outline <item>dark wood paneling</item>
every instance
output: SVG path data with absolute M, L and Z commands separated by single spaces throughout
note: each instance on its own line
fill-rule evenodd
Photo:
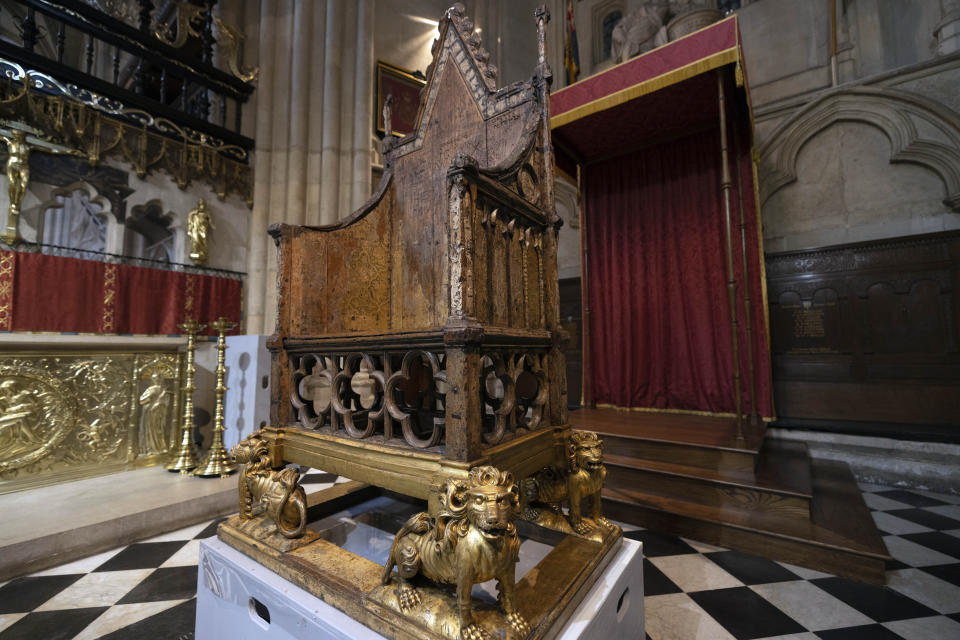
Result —
M 960 300 L 956 294 L 960 280 L 960 232 L 949 232 L 766 255 L 766 262 L 772 341 L 776 408 L 781 424 L 908 438 L 960 441 Z
M 568 332 L 570 340 L 567 350 L 565 351 L 568 395 L 568 404 L 572 406 L 580 406 L 582 399 L 583 354 L 582 345 L 582 315 L 581 284 L 580 277 L 559 280 L 559 310 L 561 326 Z

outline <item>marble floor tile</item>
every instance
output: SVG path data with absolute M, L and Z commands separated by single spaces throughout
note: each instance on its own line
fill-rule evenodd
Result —
M 942 565 L 925 567 L 921 570 L 954 585 L 960 587 L 960 563 L 956 563 L 951 565 Z
M 799 623 L 747 587 L 732 588 L 703 591 L 689 594 L 694 601 L 735 637 L 744 639 L 758 637 L 794 634 L 806 631 Z
M 913 533 L 929 532 L 933 529 L 917 523 L 896 516 L 886 512 L 878 511 L 873 511 L 871 514 L 878 529 L 883 533 L 899 535 Z
M 217 532 L 217 529 L 220 523 L 228 518 L 218 518 L 208 523 L 206 527 L 199 533 L 195 537 L 195 539 L 202 539 L 214 536 Z
M 158 568 L 134 588 L 124 595 L 118 604 L 127 604 L 147 602 L 173 600 L 191 598 L 196 595 L 198 566 Z
M 625 532 L 625 537 L 631 539 L 639 541 L 643 543 L 643 552 L 645 557 L 668 556 L 682 554 L 693 554 L 697 553 L 695 549 L 678 537 L 649 530 Z
M 124 549 L 124 547 L 118 547 L 108 551 L 61 565 L 42 571 L 30 574 L 32 576 L 46 576 L 89 573 L 112 558 Z
M 944 505 L 926 508 L 928 511 L 952 518 L 960 521 L 960 505 L 956 504 L 952 504 L 950 505 Z
M 108 634 L 140 621 L 163 611 L 184 602 L 184 600 L 176 600 L 146 603 L 140 603 L 114 606 L 107 610 L 76 636 L 73 640 L 94 640 Z
M 880 624 L 872 624 L 855 627 L 842 628 L 822 631 L 816 634 L 822 640 L 904 640 L 903 638 Z
M 960 494 L 943 493 L 924 491 L 915 491 L 922 495 L 950 504 L 960 504 Z
M 648 597 L 644 599 L 645 610 L 646 634 L 653 640 L 737 640 L 710 616 L 685 593 L 677 593 Z
M 809 580 L 819 578 L 828 577 L 832 574 L 829 574 L 811 569 L 783 562 L 779 562 L 777 563 L 804 579 Z
M 63 591 L 82 578 L 83 574 L 71 574 L 67 575 L 60 575 L 16 578 L 0 589 L 0 614 L 29 612 Z
M 897 509 L 910 508 L 909 504 L 884 497 L 874 493 L 864 492 L 862 496 L 866 506 L 873 510 L 883 511 Z
M 726 551 L 725 548 L 715 546 L 707 543 L 685 538 L 680 539 L 701 553 L 708 553 L 713 552 Z
M 95 571 L 100 572 L 152 568 L 156 568 L 186 544 L 186 540 L 176 540 L 174 541 L 143 543 L 135 543 L 130 545 L 98 567 Z
M 645 597 L 670 593 L 676 593 L 683 591 L 668 578 L 648 559 L 644 557 L 643 562 L 644 594 Z
M 707 558 L 747 585 L 789 581 L 797 580 L 798 576 L 772 560 L 736 551 L 724 551 L 707 554 Z
M 929 607 L 942 614 L 956 613 L 960 612 L 960 587 L 943 580 L 920 569 L 909 568 L 887 572 L 887 586 Z
M 657 557 L 648 559 L 674 583 L 686 592 L 698 591 L 742 586 L 742 582 L 704 556 L 697 554 L 685 554 L 685 555 Z
M 200 540 L 190 540 L 179 550 L 162 564 L 161 567 L 191 566 L 197 565 L 199 560 L 199 550 Z
M 887 491 L 893 488 L 889 486 L 869 483 L 857 483 L 859 488 L 865 493 L 870 492 Z
M 837 599 L 811 583 L 804 581 L 793 581 L 750 586 L 750 588 L 809 630 L 813 631 L 841 627 L 856 626 L 873 623 L 873 620 Z
M 882 537 L 891 556 L 913 567 L 955 563 L 957 559 L 895 535 Z
M 939 531 L 905 534 L 901 536 L 905 540 L 925 547 L 954 558 L 953 562 L 960 561 L 960 541 L 955 537 Z
M 35 611 L 25 615 L 0 633 L 3 640 L 71 640 L 87 626 L 105 611 L 107 607 L 94 607 L 41 612 Z
M 884 586 L 872 585 L 837 577 L 831 577 L 811 581 L 818 587 L 877 622 L 882 622 L 935 615 L 937 612 L 917 601 L 899 592 Z
M 24 613 L 20 613 L 0 614 L 0 631 L 2 631 L 10 626 L 16 622 L 27 614 L 25 611 Z
M 884 627 L 888 628 L 906 640 L 944 640 L 960 638 L 960 623 L 945 616 L 937 616 L 933 617 L 919 618 L 884 623 Z
M 145 542 L 163 542 L 183 540 L 191 540 L 208 526 L 209 522 L 205 520 L 203 522 L 168 533 L 156 536 L 152 538 L 142 541 Z
M 895 489 L 879 492 L 882 497 L 906 503 L 915 507 L 927 507 L 941 505 L 948 503 L 941 499 L 941 495 L 933 498 L 934 494 L 929 494 L 925 495 L 917 492 L 901 489 Z
M 37 611 L 49 611 L 67 609 L 109 606 L 114 604 L 152 573 L 155 569 L 135 569 L 135 570 L 89 573 L 35 609 Z
M 763 638 L 759 638 L 756 640 L 820 640 L 817 636 L 812 633 L 804 632 L 805 633 L 790 634 L 786 635 L 770 636 Z
M 193 640 L 196 615 L 196 598 L 192 597 L 190 599 L 111 633 L 102 636 L 101 640 Z
M 960 520 L 953 518 L 934 512 L 935 507 L 930 507 L 926 508 L 911 508 L 886 512 L 886 514 L 910 521 L 935 530 L 949 530 L 960 528 Z M 956 506 L 954 505 L 944 505 L 947 506 Z

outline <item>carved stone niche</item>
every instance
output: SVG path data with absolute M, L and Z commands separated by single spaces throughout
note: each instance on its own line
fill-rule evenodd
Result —
M 413 133 L 384 139 L 384 174 L 371 200 L 337 224 L 323 227 L 275 225 L 270 228 L 280 256 L 277 332 L 267 342 L 272 354 L 271 424 L 256 436 L 268 444 L 268 454 L 260 457 L 263 477 L 290 464 L 316 468 L 358 481 L 310 495 L 311 513 L 332 513 L 352 499 L 387 490 L 429 503 L 424 511 L 392 529 L 397 535 L 386 571 L 322 538 L 289 550 L 251 533 L 257 525 L 230 521 L 221 527 L 221 538 L 389 637 L 470 638 L 540 638 L 555 635 L 623 535 L 600 514 L 599 492 L 603 479 L 600 441 L 572 433 L 568 421 L 563 346 L 567 339 L 558 319 L 557 235 L 560 222 L 555 212 L 549 120 L 550 71 L 545 61 L 546 10 L 535 13 L 540 62 L 531 80 L 496 89 L 496 72 L 461 4 L 452 6 L 440 20 Z M 515 554 L 497 558 L 495 574 L 503 589 L 499 607 L 471 605 L 468 583 L 487 581 L 490 568 L 471 564 L 489 537 L 544 536 L 553 522 L 554 549 L 537 567 L 538 581 L 512 578 Z M 296 494 L 288 479 L 278 499 L 251 505 L 248 513 L 280 513 L 279 499 Z M 532 524 L 516 519 L 530 512 L 539 516 Z M 456 598 L 441 585 L 456 584 Z

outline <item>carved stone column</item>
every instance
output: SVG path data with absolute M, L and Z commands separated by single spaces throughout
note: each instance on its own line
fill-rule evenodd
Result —
M 373 52 L 373 0 L 298 2 L 280 0 L 260 5 L 258 44 L 261 72 L 254 114 L 256 129 L 255 187 L 247 271 L 247 332 L 270 334 L 274 328 L 276 258 L 266 233 L 267 225 L 277 222 L 296 224 L 330 224 L 352 213 L 370 194 L 370 129 L 372 120 Z

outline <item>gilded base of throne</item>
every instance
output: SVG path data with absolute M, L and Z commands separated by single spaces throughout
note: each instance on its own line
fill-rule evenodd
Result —
M 383 567 L 313 534 L 310 541 L 285 551 L 246 532 L 237 517 L 220 524 L 218 534 L 223 541 L 279 575 L 342 611 L 382 635 L 397 640 L 429 639 L 458 640 L 460 633 L 454 589 L 423 582 L 417 584 L 421 605 L 404 612 L 399 605 L 394 583 L 382 585 Z M 475 622 L 504 640 L 536 640 L 555 637 L 615 554 L 622 538 L 619 528 L 598 529 L 597 541 L 573 535 L 566 535 L 517 521 L 526 537 L 544 536 L 559 540 L 542 560 L 516 583 L 517 607 L 532 630 L 522 638 L 515 634 L 497 606 L 474 603 Z M 310 516 L 314 521 L 387 492 L 361 483 L 349 483 L 310 495 Z M 506 636 L 500 636 L 496 630 L 506 630 Z

